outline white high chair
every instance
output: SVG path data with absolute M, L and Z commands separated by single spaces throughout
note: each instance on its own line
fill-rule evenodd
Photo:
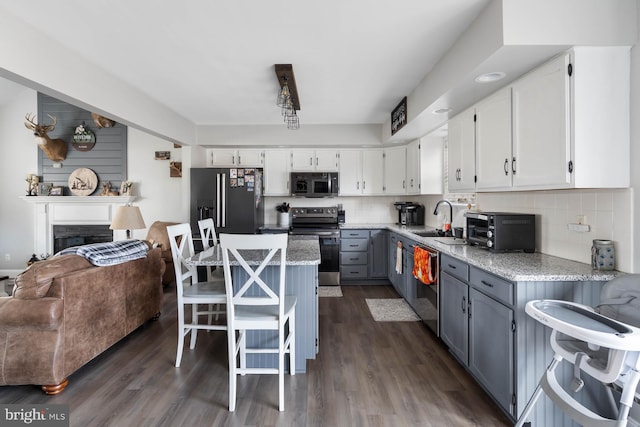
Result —
M 575 421 L 586 427 L 622 427 L 627 425 L 629 412 L 633 404 L 637 385 L 640 379 L 640 329 L 599 314 L 591 307 L 566 301 L 552 300 L 535 300 L 527 303 L 525 309 L 526 313 L 541 323 L 551 328 L 551 346 L 555 354 L 550 364 L 543 375 L 531 399 L 525 408 L 516 426 L 522 426 L 542 392 Z M 605 385 L 615 383 L 621 390 L 617 419 L 606 418 L 594 412 L 577 401 L 559 384 L 555 372 L 558 365 L 563 359 L 574 365 L 574 376 L 571 386 L 575 392 L 579 391 L 584 383 L 580 377 L 581 370 Z M 611 402 L 615 402 L 611 389 L 607 387 Z

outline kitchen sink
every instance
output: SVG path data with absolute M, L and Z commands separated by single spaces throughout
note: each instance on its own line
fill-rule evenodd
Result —
M 440 237 L 444 236 L 444 232 L 437 230 L 431 230 L 427 231 L 412 231 L 412 233 L 422 237 Z
M 448 245 L 463 245 L 467 244 L 466 240 L 461 238 L 451 237 L 439 237 L 434 240 L 437 242 L 442 243 Z

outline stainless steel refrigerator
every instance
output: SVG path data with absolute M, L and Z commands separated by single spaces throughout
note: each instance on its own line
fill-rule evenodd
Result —
M 199 240 L 198 220 L 208 218 L 213 218 L 217 233 L 241 233 L 248 234 L 257 233 L 264 222 L 263 178 L 263 170 L 259 168 L 191 168 L 190 173 L 191 184 L 190 201 L 190 220 L 193 237 Z

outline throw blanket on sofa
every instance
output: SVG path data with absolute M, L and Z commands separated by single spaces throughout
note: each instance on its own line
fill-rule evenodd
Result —
M 55 255 L 74 254 L 82 256 L 94 265 L 99 266 L 107 266 L 147 257 L 148 246 L 143 240 L 128 240 L 90 244 L 72 247 L 64 249 Z

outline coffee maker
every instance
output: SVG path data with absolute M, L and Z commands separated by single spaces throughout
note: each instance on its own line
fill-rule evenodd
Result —
M 405 226 L 413 226 L 424 225 L 424 212 L 425 210 L 423 205 L 412 202 L 395 202 L 394 205 L 398 212 L 398 224 Z

